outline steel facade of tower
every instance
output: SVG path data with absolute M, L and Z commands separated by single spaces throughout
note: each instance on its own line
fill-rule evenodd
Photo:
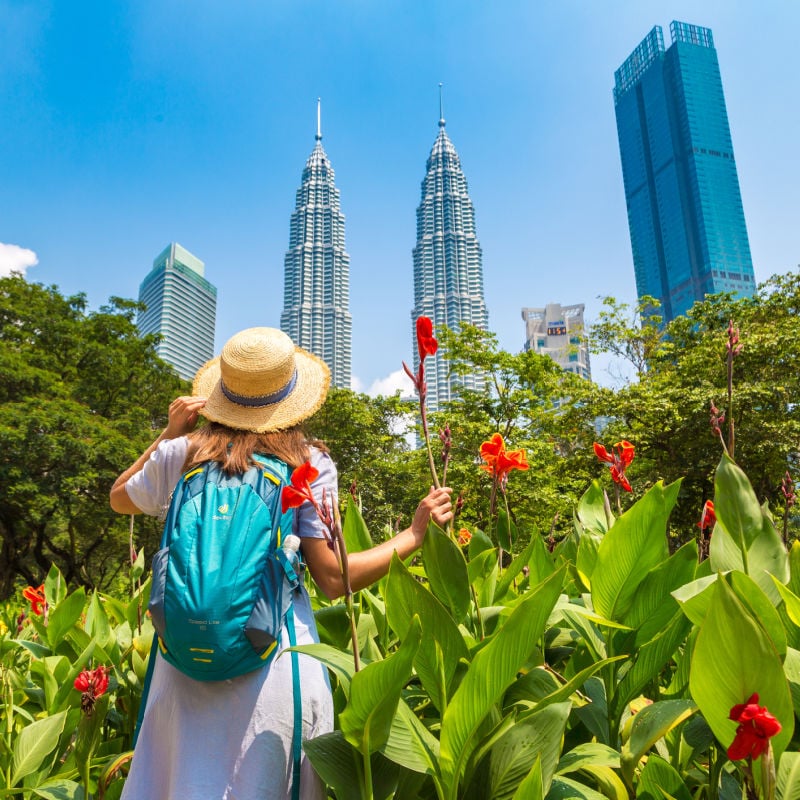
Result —
M 662 29 L 656 26 L 615 73 L 614 101 L 638 297 L 649 295 L 660 299 L 665 322 L 683 313 L 707 294 L 730 291 L 739 296 L 752 296 L 756 286 L 719 67 L 710 29 L 675 21 L 670 26 L 672 45 L 665 49 Z
M 428 316 L 433 322 L 435 331 L 444 326 L 457 330 L 462 322 L 486 329 L 488 325 L 488 316 L 484 298 L 482 253 L 475 229 L 474 210 L 458 155 L 445 130 L 445 119 L 439 119 L 439 131 L 426 164 L 426 174 L 421 185 L 421 202 L 417 209 L 417 240 L 413 252 L 414 276 L 414 307 L 412 311 L 412 332 L 415 369 L 419 366 L 415 335 L 415 323 L 418 316 Z M 483 375 L 449 376 L 449 365 L 440 352 L 426 361 L 426 378 L 428 390 L 428 407 L 434 411 L 457 394 L 459 386 L 478 390 L 484 386 Z
M 137 326 L 141 335 L 160 334 L 162 338 L 155 348 L 159 356 L 174 367 L 183 379 L 192 379 L 199 367 L 214 356 L 215 325 L 217 290 L 204 276 L 204 263 L 176 243 L 172 243 L 154 260 L 152 269 L 139 286 L 139 300 L 146 308 L 138 313 Z
M 296 194 L 296 204 L 290 220 L 290 239 L 284 262 L 284 305 L 281 317 L 281 328 L 296 344 L 313 353 L 326 362 L 330 369 L 332 385 L 341 388 L 351 388 L 351 350 L 352 322 L 349 310 L 349 256 L 345 250 L 344 224 L 345 218 L 340 209 L 339 192 L 334 183 L 334 171 L 322 146 L 318 108 L 318 122 L 315 146 L 303 169 L 301 185 Z

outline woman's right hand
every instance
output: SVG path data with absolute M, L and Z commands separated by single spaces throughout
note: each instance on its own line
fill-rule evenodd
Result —
M 415 512 L 411 527 L 417 546 L 421 546 L 426 534 L 429 520 L 431 520 L 443 529 L 453 518 L 452 504 L 450 496 L 452 492 L 451 487 L 443 487 L 438 489 L 431 487 L 429 493 L 419 504 Z
M 179 396 L 170 405 L 168 415 L 168 423 L 162 436 L 167 439 L 173 439 L 187 434 L 194 430 L 197 424 L 200 412 L 206 402 L 206 397 L 188 396 Z

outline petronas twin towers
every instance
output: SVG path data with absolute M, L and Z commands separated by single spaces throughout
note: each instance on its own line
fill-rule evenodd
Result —
M 316 144 L 306 163 L 291 220 L 289 246 L 285 258 L 284 308 L 281 317 L 281 327 L 296 343 L 323 359 L 331 369 L 333 386 L 351 388 L 351 316 L 349 310 L 349 258 L 344 245 L 344 220 L 334 179 L 334 171 L 323 148 L 318 104 Z M 486 329 L 488 322 L 483 289 L 482 254 L 475 230 L 474 212 L 459 157 L 445 130 L 445 121 L 440 111 L 439 132 L 428 159 L 417 214 L 417 240 L 413 252 L 414 282 L 414 307 L 412 311 L 412 332 L 419 315 L 431 317 L 436 331 L 445 325 L 455 330 L 464 322 Z M 434 411 L 452 396 L 458 385 L 476 388 L 481 376 L 450 378 L 447 362 L 438 354 L 426 364 L 429 406 Z

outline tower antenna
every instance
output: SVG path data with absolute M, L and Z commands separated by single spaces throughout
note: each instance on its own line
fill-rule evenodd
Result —
M 442 89 L 443 85 L 440 81 L 439 86 L 439 100 L 440 112 L 439 127 L 445 127 L 445 121 L 443 111 L 443 91 Z
M 319 141 L 322 139 L 321 128 L 321 99 L 322 98 L 318 97 L 317 102 L 317 125 L 316 140 Z

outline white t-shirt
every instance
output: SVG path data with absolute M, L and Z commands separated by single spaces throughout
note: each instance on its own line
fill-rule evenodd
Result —
M 158 656 L 133 761 L 123 792 L 123 800 L 288 800 L 291 796 L 293 713 L 293 688 L 291 658 L 280 651 L 289 646 L 287 631 L 283 630 L 278 655 L 269 666 L 228 681 L 200 682 L 188 677 Z M 132 502 L 145 513 L 160 517 L 168 506 L 170 495 L 180 477 L 188 448 L 186 437 L 161 442 L 141 471 L 128 480 L 125 488 Z M 303 712 L 303 739 L 311 738 L 333 730 L 333 706 L 327 674 L 320 662 L 300 654 L 300 678 Z M 319 641 L 307 593 L 294 603 L 296 637 L 299 645 Z M 319 499 L 324 488 L 335 497 L 337 483 L 336 468 L 328 455 L 312 448 L 311 463 L 321 472 L 311 489 Z M 295 510 L 295 532 L 301 537 L 323 537 L 323 528 L 309 503 Z M 301 766 L 301 799 L 323 800 L 326 790 L 304 755 Z

